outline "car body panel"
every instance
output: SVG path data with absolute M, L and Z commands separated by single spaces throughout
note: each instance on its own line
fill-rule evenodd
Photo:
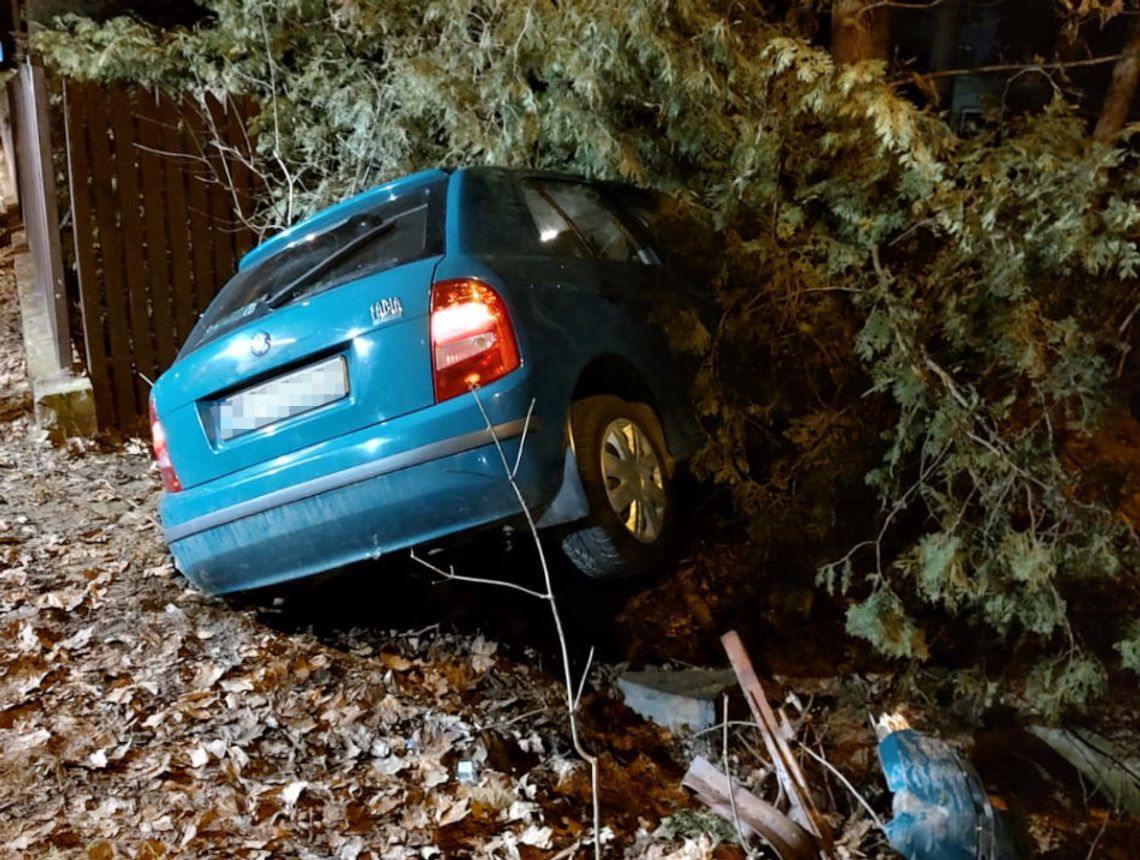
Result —
M 205 591 L 226 592 L 273 584 L 513 518 L 521 513 L 487 426 L 493 425 L 513 466 L 525 420 L 530 422 L 517 475 L 527 506 L 548 525 L 584 515 L 567 425 L 570 406 L 591 367 L 626 369 L 641 380 L 645 396 L 663 419 L 670 447 L 678 457 L 691 451 L 695 427 L 660 333 L 644 320 L 661 281 L 662 266 L 552 257 L 543 247 L 520 190 L 523 179 L 550 175 L 473 168 L 452 173 L 446 190 L 444 252 L 298 300 L 225 334 L 185 355 L 155 384 L 155 404 L 184 491 L 164 494 L 160 515 L 178 568 Z M 505 305 L 518 343 L 521 366 L 477 392 L 436 403 L 432 387 L 429 304 L 432 282 L 476 277 L 494 289 Z M 212 426 L 211 405 L 227 395 L 308 363 L 340 355 L 349 369 L 349 395 L 337 401 L 223 442 Z M 409 183 L 438 182 L 444 174 L 434 170 L 390 184 L 332 208 L 262 244 L 241 265 L 256 264 L 321 224 L 330 224 Z M 386 296 L 398 297 L 402 314 L 377 322 L 369 307 Z M 254 355 L 261 334 L 268 335 L 270 349 Z

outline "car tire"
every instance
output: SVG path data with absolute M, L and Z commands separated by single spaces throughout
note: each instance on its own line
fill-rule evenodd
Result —
M 591 514 L 562 538 L 564 555 L 583 573 L 595 579 L 618 579 L 642 575 L 660 565 L 666 556 L 673 529 L 674 507 L 671 479 L 671 462 L 660 420 L 648 404 L 629 402 L 615 396 L 603 395 L 581 399 L 571 406 L 570 430 L 580 476 Z

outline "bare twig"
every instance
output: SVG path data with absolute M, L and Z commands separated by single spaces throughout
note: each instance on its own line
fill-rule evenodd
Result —
M 1090 847 L 1090 848 L 1085 860 L 1091 860 L 1095 855 L 1096 849 L 1106 830 L 1109 820 L 1108 814 L 1106 814 L 1098 831 Z
M 946 0 L 925 0 L 925 2 L 917 2 L 909 3 L 896 0 L 879 0 L 863 7 L 860 11 L 859 15 L 864 15 L 877 8 L 891 8 L 903 10 L 921 10 L 933 8 L 942 4 Z
M 431 571 L 444 580 L 496 586 L 516 590 L 535 598 L 545 600 L 549 599 L 547 593 L 528 588 L 522 585 L 505 580 L 475 577 L 456 574 L 452 566 L 445 570 L 416 554 L 414 548 L 410 552 L 411 559 Z
M 104 479 L 100 481 L 111 493 L 115 499 L 126 503 L 136 510 L 140 512 L 149 526 L 161 531 L 161 525 L 152 515 L 148 513 L 146 508 L 137 502 L 119 493 L 117 489 L 110 481 Z
M 513 467 L 475 386 L 470 390 L 497 452 L 506 477 L 526 521 L 535 546 L 543 578 L 544 590 L 531 589 L 512 582 L 457 575 L 452 568 L 446 571 L 412 553 L 412 559 L 446 579 L 511 588 L 545 601 L 549 605 L 558 638 L 562 665 L 566 704 L 572 743 L 577 755 L 590 767 L 594 855 L 597 860 L 601 859 L 601 823 L 599 789 L 599 759 L 584 748 L 578 730 L 577 709 L 585 682 L 584 675 L 576 692 L 569 651 L 569 647 L 554 590 L 552 576 L 533 515 L 516 480 L 518 457 Z M 534 406 L 533 400 L 529 407 L 519 448 L 519 457 L 529 428 Z M 586 670 L 594 655 L 592 648 Z
M 822 756 L 813 751 L 807 744 L 797 738 L 793 738 L 806 753 L 818 763 L 824 767 L 843 784 L 848 791 L 860 804 L 866 810 L 880 830 L 884 830 L 884 824 L 867 801 L 855 788 L 843 774 Z
M 574 699 L 574 710 L 577 711 L 583 694 L 586 682 L 588 678 L 595 652 L 595 648 L 591 646 L 587 659 L 585 668 L 583 670 L 577 692 Z
M 525 449 L 525 443 L 528 436 L 535 403 L 533 399 L 528 408 L 513 469 L 509 472 L 512 479 L 516 476 L 522 460 L 523 453 Z
M 967 75 L 978 75 L 995 74 L 1005 72 L 1019 72 L 1032 69 L 1043 71 L 1047 69 L 1060 70 L 1072 68 L 1088 67 L 1113 63 L 1120 59 L 1121 54 L 1116 54 L 1073 61 L 1060 61 L 1045 63 L 1019 63 L 997 64 L 967 68 L 937 70 L 917 75 L 927 79 Z
M 754 855 L 751 849 L 746 835 L 742 827 L 736 801 L 732 773 L 729 762 L 729 725 L 728 716 L 729 696 L 726 692 L 723 696 L 723 712 L 724 716 L 723 727 L 722 756 L 723 767 L 728 783 L 728 795 L 730 803 L 733 821 L 742 849 L 750 860 Z

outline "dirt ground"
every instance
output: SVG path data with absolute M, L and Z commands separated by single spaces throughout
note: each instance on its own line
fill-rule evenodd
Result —
M 0 265 L 0 857 L 497 858 L 590 857 L 590 780 L 572 750 L 545 608 L 501 589 L 437 587 L 392 566 L 373 565 L 274 606 L 240 609 L 196 592 L 173 570 L 155 519 L 159 485 L 143 440 L 76 440 L 54 448 L 32 422 L 10 263 Z M 715 662 L 715 643 L 728 620 L 748 622 L 758 668 L 801 737 L 838 769 L 881 818 L 889 818 L 891 801 L 877 764 L 868 713 L 897 706 L 898 679 L 845 646 L 835 630 L 806 626 L 801 590 L 740 593 L 717 586 L 716 569 L 741 560 L 713 555 L 681 564 L 664 583 L 600 597 L 573 584 L 564 592 L 576 664 L 581 669 L 589 644 L 601 647 L 581 700 L 584 740 L 602 759 L 600 796 L 607 858 L 740 858 L 744 853 L 709 834 L 732 835 L 679 786 L 691 755 L 721 759 L 721 733 L 677 736 L 639 719 L 622 704 L 613 680 L 629 664 Z M 1000 805 L 1016 810 L 1030 851 L 1048 857 L 1140 857 L 1134 831 L 1087 794 L 1061 763 L 1042 761 L 1040 749 L 1008 743 L 1009 733 L 969 731 L 938 722 L 948 739 L 972 751 Z M 894 857 L 850 788 L 807 756 L 803 761 L 819 805 L 838 834 L 840 857 Z M 756 737 L 747 727 L 732 730 L 730 760 L 738 778 L 764 798 L 776 800 L 775 781 Z M 526 566 L 525 545 L 483 564 Z M 911 718 L 936 723 L 937 705 L 926 702 Z M 746 712 L 738 699 L 730 716 L 742 720 Z M 458 557 L 474 565 L 472 548 Z

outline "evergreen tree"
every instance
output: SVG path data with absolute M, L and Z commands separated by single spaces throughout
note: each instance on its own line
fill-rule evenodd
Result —
M 1096 474 L 1075 464 L 1106 419 L 1127 420 L 1120 376 L 1140 293 L 1140 179 L 1132 153 L 1091 140 L 1086 125 L 1060 97 L 1038 116 L 995 118 L 989 130 L 966 139 L 897 94 L 877 62 L 838 63 L 755 4 L 689 0 L 378 3 L 358 0 L 211 0 L 212 21 L 196 30 L 157 31 L 124 18 L 101 25 L 70 17 L 35 39 L 55 69 L 68 76 L 129 81 L 187 94 L 252 97 L 258 162 L 269 192 L 263 222 L 281 225 L 366 186 L 425 166 L 487 163 L 555 168 L 654 188 L 670 196 L 661 226 L 695 264 L 690 292 L 662 298 L 656 315 L 677 349 L 694 357 L 696 406 L 709 439 L 693 468 L 729 491 L 760 551 L 797 544 L 797 557 L 821 564 L 820 582 L 848 599 L 848 628 L 891 656 L 928 658 L 935 630 L 952 623 L 957 638 L 982 637 L 1012 655 L 1002 688 L 1017 702 L 1052 713 L 1102 692 L 1111 665 L 1140 669 L 1140 628 L 1128 624 L 1137 605 L 1136 533 Z M 864 485 L 880 502 L 870 516 L 851 507 Z M 982 678 L 973 689 L 988 700 L 994 685 Z M 854 548 L 827 554 L 849 537 Z

